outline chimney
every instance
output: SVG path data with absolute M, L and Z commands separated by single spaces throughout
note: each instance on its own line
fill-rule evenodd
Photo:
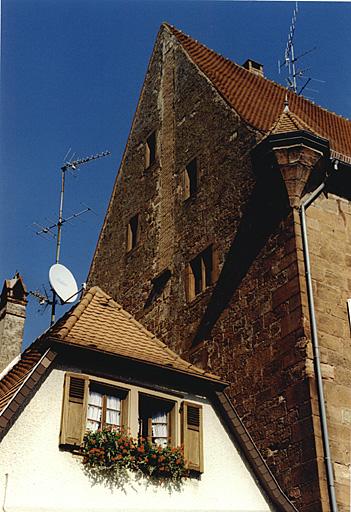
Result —
M 13 279 L 5 280 L 0 299 L 0 372 L 17 356 L 21 353 L 21 350 L 26 312 L 27 298 L 27 292 L 21 276 L 17 272 Z
M 246 69 L 255 74 L 260 76 L 264 77 L 263 66 L 263 65 L 251 59 L 249 59 L 245 61 L 245 62 L 242 66 Z

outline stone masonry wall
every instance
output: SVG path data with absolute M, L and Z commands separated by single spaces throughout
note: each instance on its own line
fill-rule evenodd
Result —
M 331 194 L 327 198 L 322 194 L 307 211 L 307 220 L 311 266 L 317 325 L 320 348 L 324 390 L 326 402 L 328 425 L 339 512 L 350 512 L 351 414 L 351 353 L 350 326 L 347 309 L 347 299 L 351 298 L 351 206 L 350 202 Z M 313 403 L 316 407 L 316 393 L 312 386 Z M 312 374 L 312 359 L 310 359 L 310 366 Z M 312 358 L 311 349 L 308 354 Z
M 315 440 L 315 426 L 310 398 L 310 379 L 306 362 L 309 347 L 305 332 L 303 285 L 299 269 L 295 213 L 290 209 L 283 179 L 276 169 L 252 169 L 251 151 L 259 136 L 245 125 L 188 59 L 165 28 L 159 38 L 149 69 L 126 151 L 89 275 L 88 286 L 99 285 L 173 349 L 199 365 L 207 366 L 231 383 L 228 392 L 245 424 L 283 488 L 301 511 L 314 512 L 322 510 Z M 218 254 L 220 275 L 217 282 L 187 304 L 185 293 L 185 272 L 187 263 L 211 244 Z M 199 168 L 198 194 L 184 202 L 182 188 L 182 170 L 196 156 Z M 158 149 L 164 151 L 150 169 L 144 170 L 144 141 L 153 129 L 158 129 Z M 126 227 L 130 217 L 140 212 L 140 240 L 138 246 L 126 254 Z M 154 279 L 168 269 L 172 275 L 160 289 L 155 290 Z M 162 66 L 169 58 L 174 60 L 174 79 L 170 73 L 172 66 Z M 165 242 L 172 232 L 173 240 Z M 172 249 L 170 258 L 167 246 Z

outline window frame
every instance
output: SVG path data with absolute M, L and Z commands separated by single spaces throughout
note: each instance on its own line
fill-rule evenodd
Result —
M 88 420 L 95 421 L 91 418 L 88 418 L 89 402 L 91 387 L 95 387 L 103 392 L 104 394 L 100 393 L 102 397 L 101 415 L 100 424 L 98 428 L 103 428 L 107 426 L 117 426 L 106 422 L 107 411 L 108 409 L 107 404 L 107 400 L 109 396 L 118 396 L 120 400 L 119 421 L 119 425 L 117 425 L 118 428 L 123 429 L 126 427 L 124 420 L 126 415 L 126 405 L 128 398 L 128 390 L 120 388 L 119 386 L 99 382 L 93 378 L 89 379 L 87 400 L 86 417 L 86 423 L 85 421 L 86 430 L 88 430 L 88 425 L 87 427 Z M 109 390 L 111 390 L 111 394 L 108 394 Z
M 138 422 L 139 426 L 138 435 L 142 437 L 147 438 L 149 442 L 154 442 L 151 440 L 157 436 L 152 436 L 152 416 L 146 416 L 147 424 L 147 435 L 142 431 L 145 429 L 140 430 L 140 424 L 143 419 L 140 414 L 141 399 L 158 402 L 164 402 L 165 406 L 165 411 L 167 414 L 167 438 L 168 442 L 167 445 L 172 447 L 177 446 L 178 436 L 177 422 L 176 420 L 178 411 L 179 414 L 180 408 L 179 401 L 175 399 L 162 397 L 158 394 L 147 392 L 143 390 L 138 390 Z M 160 438 L 165 436 L 159 436 Z

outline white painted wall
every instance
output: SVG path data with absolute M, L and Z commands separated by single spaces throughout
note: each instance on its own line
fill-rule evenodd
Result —
M 189 511 L 266 511 L 270 509 L 257 485 L 243 463 L 238 453 L 211 406 L 203 403 L 204 435 L 204 472 L 199 480 L 187 479 L 180 489 L 171 491 L 149 484 L 145 478 L 136 482 L 134 474 L 130 472 L 130 481 L 121 488 L 108 489 L 104 484 L 94 485 L 84 473 L 80 458 L 69 453 L 60 451 L 58 447 L 61 414 L 64 372 L 54 369 L 7 434 L 0 445 L 0 504 L 4 504 L 3 512 L 49 512 L 80 511 L 89 512 L 130 511 Z M 8 475 L 6 488 L 6 473 Z

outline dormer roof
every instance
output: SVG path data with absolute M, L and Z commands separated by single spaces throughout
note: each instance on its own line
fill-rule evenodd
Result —
M 201 369 L 184 360 L 143 326 L 119 304 L 98 287 L 94 287 L 86 292 L 82 300 L 56 323 L 47 335 L 63 343 L 87 348 L 163 367 L 198 377 L 204 377 L 217 382 L 220 381 L 220 377 Z

